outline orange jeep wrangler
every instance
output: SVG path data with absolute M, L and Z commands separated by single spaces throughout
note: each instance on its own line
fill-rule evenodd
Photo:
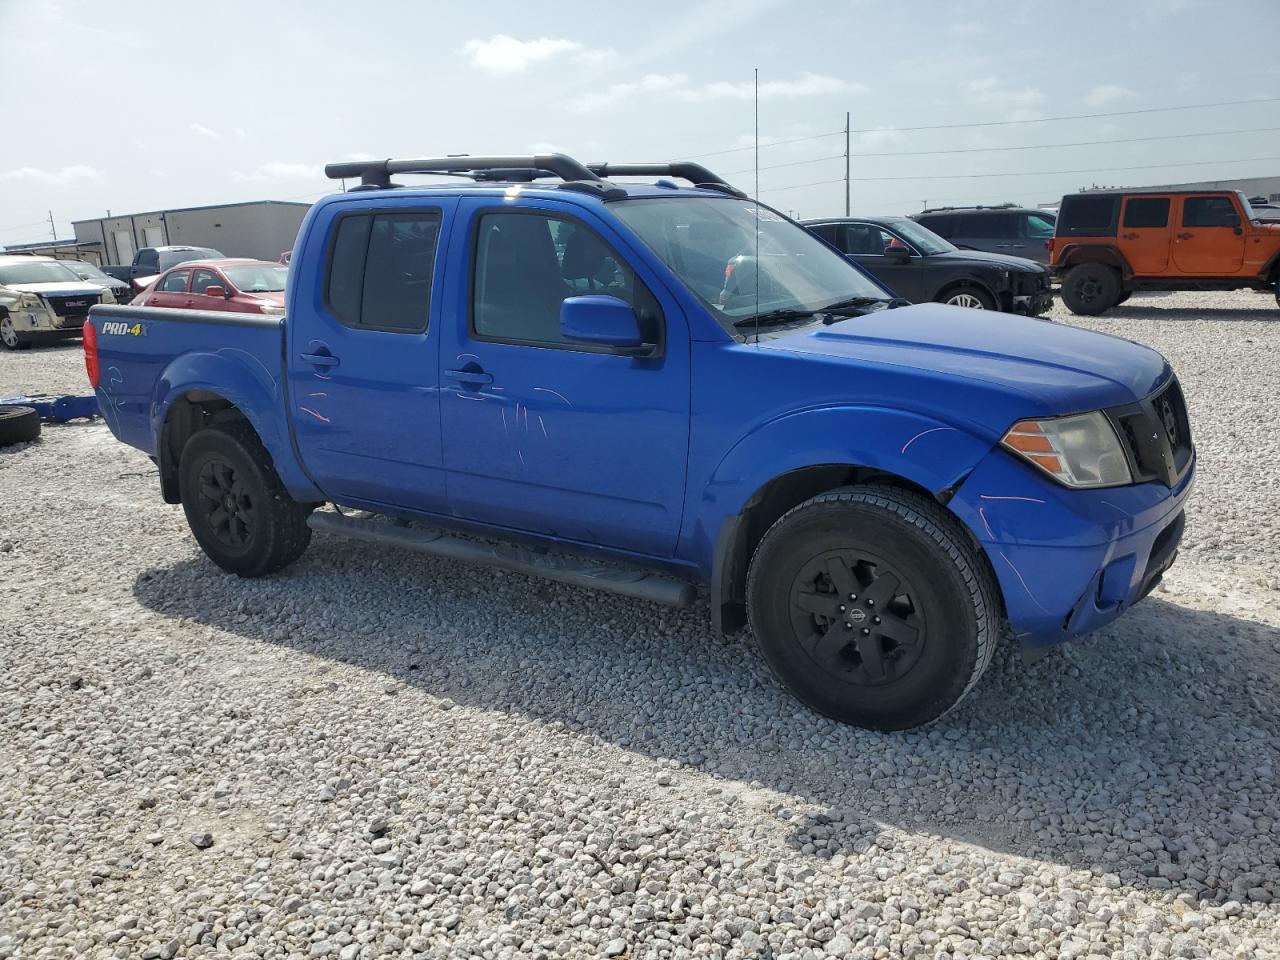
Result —
M 1061 300 L 1076 314 L 1097 315 L 1126 300 L 1134 290 L 1220 290 L 1246 288 L 1273 289 L 1280 304 L 1280 222 L 1257 221 L 1244 195 L 1236 191 L 1088 191 L 1063 197 L 1050 247 L 1050 268 L 1061 281 Z

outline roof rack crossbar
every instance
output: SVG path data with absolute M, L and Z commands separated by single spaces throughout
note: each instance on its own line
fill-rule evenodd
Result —
M 325 168 L 326 176 L 331 179 L 360 178 L 363 186 L 386 187 L 391 185 L 390 175 L 400 173 L 439 173 L 482 174 L 489 176 L 492 170 L 518 171 L 526 177 L 541 171 L 566 181 L 593 181 L 602 179 L 581 163 L 563 154 L 548 154 L 527 156 L 458 156 L 438 158 L 404 159 L 391 159 L 368 161 L 353 161 L 329 164 Z
M 696 184 L 718 184 L 726 187 L 730 186 L 727 182 L 702 165 L 687 161 L 676 161 L 663 163 L 596 163 L 586 164 L 589 170 L 600 177 L 621 176 L 670 176 L 682 178 Z

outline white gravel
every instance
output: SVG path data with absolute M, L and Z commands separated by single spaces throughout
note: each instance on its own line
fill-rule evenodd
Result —
M 1280 314 L 1271 298 L 1243 292 L 1142 298 L 1085 325 L 1153 344 L 1178 368 L 1191 408 L 1201 459 L 1184 552 L 1162 589 L 1112 627 L 1029 666 L 1004 655 L 961 709 L 929 731 L 885 736 L 836 726 L 790 701 L 744 644 L 712 635 L 704 604 L 687 613 L 320 537 L 298 564 L 270 580 L 242 581 L 219 573 L 195 549 L 178 508 L 162 505 L 152 465 L 97 424 L 48 427 L 40 441 L 0 455 L 0 957 L 708 957 L 807 960 L 826 957 L 1280 957 L 1280 794 L 1277 790 L 1280 674 Z M 84 390 L 80 353 L 74 346 L 0 355 L 0 392 Z

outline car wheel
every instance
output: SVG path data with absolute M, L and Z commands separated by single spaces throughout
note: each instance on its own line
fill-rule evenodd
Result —
M 6 313 L 0 316 L 0 344 L 10 350 L 17 350 L 29 348 L 30 343 L 18 333 L 10 316 Z
M 1061 295 L 1064 303 L 1074 314 L 1089 316 L 1098 315 L 1117 304 L 1122 293 L 1120 275 L 1114 268 L 1100 263 L 1084 263 L 1071 268 L 1063 278 Z
M 939 301 L 950 305 L 974 309 L 992 310 L 996 309 L 996 305 L 991 296 L 979 288 L 970 286 L 952 288 L 939 296 Z
M 247 423 L 233 422 L 198 431 L 186 443 L 179 462 L 180 493 L 184 511 L 195 539 L 211 560 L 223 569 L 243 577 L 257 577 L 277 571 L 300 557 L 309 543 L 311 531 L 306 521 L 312 507 L 292 500 L 271 465 L 270 456 Z
M 41 435 L 41 422 L 38 412 L 31 407 L 16 405 L 0 405 L 0 446 L 35 440 Z
M 1116 302 L 1116 306 L 1124 303 L 1132 296 L 1132 291 L 1125 291 L 1121 293 Z
M 840 489 L 814 497 L 785 514 L 765 534 L 750 563 L 747 593 L 749 619 L 764 657 L 787 688 L 807 706 L 845 723 L 882 730 L 908 729 L 938 719 L 959 703 L 986 669 L 999 635 L 997 593 L 989 567 L 953 516 L 924 496 L 894 487 L 870 486 Z

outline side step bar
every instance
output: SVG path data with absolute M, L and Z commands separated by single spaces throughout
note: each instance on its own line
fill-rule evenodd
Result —
M 692 584 L 634 569 L 613 566 L 561 554 L 544 553 L 513 544 L 494 545 L 448 534 L 439 530 L 423 530 L 381 521 L 354 518 L 328 512 L 314 512 L 308 518 L 308 524 L 313 530 L 371 543 L 398 546 L 427 554 L 486 565 L 555 581 L 679 607 L 691 605 L 696 592 Z

